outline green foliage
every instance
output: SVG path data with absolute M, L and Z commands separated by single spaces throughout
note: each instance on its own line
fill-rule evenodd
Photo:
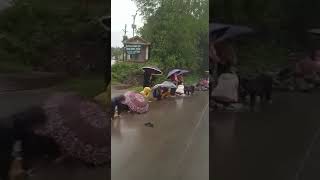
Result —
M 113 65 L 112 68 L 112 82 L 113 84 L 122 83 L 127 84 L 132 86 L 131 90 L 135 90 L 136 91 L 140 90 L 139 93 L 141 90 L 141 86 L 143 78 L 143 72 L 142 67 L 147 66 L 151 66 L 160 68 L 163 72 L 163 75 L 157 75 L 153 76 L 153 80 L 152 80 L 154 84 L 158 84 L 168 80 L 166 77 L 167 73 L 171 70 L 164 70 L 164 66 L 159 64 L 160 63 L 156 63 L 156 60 L 151 60 L 151 61 L 147 63 L 137 64 L 138 63 L 119 62 Z M 197 73 L 190 72 L 192 73 L 188 73 L 185 77 L 185 82 L 188 84 L 194 84 L 198 81 L 200 77 L 200 73 L 196 72 Z
M 27 66 L 21 63 L 12 61 L 0 61 L 0 72 L 3 73 L 7 73 L 24 72 L 30 72 L 32 71 L 32 67 L 31 66 Z M 1 53 L 0 52 L 0 57 L 3 57 Z
M 94 39 L 94 36 L 101 35 L 102 28 L 99 29 L 97 22 L 92 20 L 105 14 L 105 8 L 102 1 L 92 1 L 92 8 L 86 12 L 79 1 L 71 0 L 64 1 L 60 0 L 56 1 L 50 0 L 43 1 L 39 0 L 16 0 L 10 7 L 0 12 L 0 49 L 1 61 L 13 61 L 22 63 L 26 65 L 38 66 L 44 63 L 48 58 L 48 53 L 53 49 L 69 42 L 81 42 L 85 39 Z
M 288 49 L 280 46 L 281 45 L 274 44 L 267 42 L 261 43 L 260 41 L 256 41 L 250 40 L 252 41 L 238 41 L 236 45 L 237 49 L 237 54 L 239 59 L 238 66 L 240 72 L 245 73 L 263 72 L 280 68 L 285 66 L 288 62 Z
M 150 62 L 146 63 L 138 63 L 118 62 L 112 66 L 111 75 L 113 76 L 111 77 L 113 83 L 127 83 L 133 85 L 141 85 L 143 74 L 143 72 L 142 67 L 147 66 L 152 66 L 157 67 L 161 69 L 161 66 L 155 62 L 151 63 Z
M 122 60 L 123 50 L 122 48 L 116 47 L 111 47 L 111 54 L 113 58 L 114 56 L 116 60 Z
M 60 84 L 58 88 L 60 88 L 64 90 L 72 91 L 76 92 L 85 97 L 93 97 L 104 91 L 105 87 L 104 80 L 102 76 L 92 75 L 88 75 L 88 74 L 80 77 L 74 78 L 69 79 L 64 82 L 61 84 Z
M 162 66 L 165 71 L 176 68 L 182 68 L 192 70 L 196 72 L 207 68 L 208 60 L 207 61 L 208 53 L 205 49 L 208 49 L 208 4 L 208 0 L 193 0 L 189 1 L 179 0 L 135 0 L 136 3 L 141 10 L 146 22 L 145 24 L 139 31 L 143 38 L 152 43 L 151 54 L 153 59 Z

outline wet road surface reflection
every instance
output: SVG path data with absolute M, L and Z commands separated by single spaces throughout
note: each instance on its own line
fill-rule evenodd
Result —
M 155 101 L 150 103 L 150 111 L 145 114 L 125 114 L 119 119 L 113 120 L 112 133 L 112 156 L 111 175 L 113 180 L 122 180 L 126 179 L 135 180 L 183 180 L 200 179 L 204 180 L 209 179 L 209 125 L 208 93 L 198 93 L 191 97 L 181 97 L 171 98 L 160 101 Z M 155 127 L 148 127 L 143 124 L 151 122 Z
M 311 180 L 320 178 L 320 140 L 317 134 L 320 126 L 319 105 L 320 93 L 308 94 L 291 93 L 291 94 L 282 93 L 275 96 L 274 105 L 263 107 L 261 112 L 255 113 L 246 112 L 244 113 L 226 113 L 210 112 L 210 179 L 215 180 L 237 180 L 241 179 L 246 180 L 256 179 L 263 180 L 289 180 L 296 179 Z

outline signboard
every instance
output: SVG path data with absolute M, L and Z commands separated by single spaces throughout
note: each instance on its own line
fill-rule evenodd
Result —
M 139 45 L 127 44 L 126 47 L 126 51 L 128 55 L 139 54 L 140 54 L 141 50 L 141 45 Z

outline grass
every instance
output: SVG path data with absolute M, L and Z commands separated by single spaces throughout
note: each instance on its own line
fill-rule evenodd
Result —
M 142 91 L 143 91 L 143 87 L 141 86 L 133 86 L 127 89 L 130 91 L 138 92 L 138 93 Z
M 0 72 L 3 73 L 8 73 L 25 72 L 30 72 L 32 71 L 32 67 L 27 65 L 25 65 L 19 62 L 0 61 Z
M 91 98 L 96 96 L 105 90 L 105 85 L 103 76 L 93 75 L 83 75 L 81 76 L 76 78 L 72 78 L 65 81 L 61 84 L 58 87 L 64 90 L 72 91 L 76 92 L 85 97 L 87 97 Z
M 129 89 L 140 91 L 139 92 L 143 89 L 139 88 L 141 87 L 142 79 L 138 78 L 143 78 L 143 74 L 142 67 L 147 66 L 149 66 L 162 67 L 158 65 L 157 64 L 148 62 L 146 63 L 134 63 L 120 62 L 112 66 L 112 85 L 123 84 L 127 84 L 133 86 Z M 193 84 L 197 83 L 200 77 L 200 75 L 196 74 L 190 74 L 186 75 L 185 80 L 186 84 Z M 162 75 L 160 76 L 155 76 L 154 83 L 157 84 L 161 83 L 167 80 L 166 75 Z

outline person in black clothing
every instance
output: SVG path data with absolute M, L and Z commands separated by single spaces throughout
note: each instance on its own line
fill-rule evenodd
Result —
M 7 126 L 1 125 L 0 128 L 0 179 L 9 180 L 8 174 L 9 174 L 11 164 L 14 159 L 12 155 L 14 145 L 17 141 L 21 141 L 21 150 L 22 150 L 21 154 L 23 159 L 22 163 L 22 167 L 25 172 L 32 168 L 34 162 L 38 160 L 44 160 L 53 161 L 58 158 L 61 154 L 60 147 L 56 144 L 54 140 L 48 137 L 42 136 L 37 135 L 33 132 L 36 127 L 44 123 L 47 119 L 46 115 L 44 111 L 41 107 L 33 107 L 22 112 L 17 113 L 9 117 L 0 120 L 7 122 L 13 122 L 13 126 Z
M 151 87 L 151 82 L 152 74 L 149 70 L 145 70 L 144 73 L 144 79 L 143 88 L 147 87 Z
M 122 101 L 126 100 L 124 95 L 121 95 L 113 98 L 112 97 L 111 104 L 111 113 L 110 111 L 111 118 L 112 120 L 115 116 L 116 111 L 116 107 L 118 111 L 118 115 L 122 114 L 120 113 L 127 110 L 128 112 L 129 108 L 127 105 L 123 104 L 122 105 Z

